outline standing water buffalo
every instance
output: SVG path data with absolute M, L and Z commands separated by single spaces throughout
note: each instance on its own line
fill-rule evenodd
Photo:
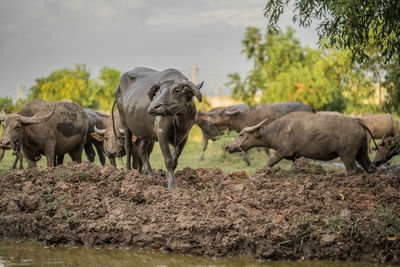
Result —
M 105 163 L 105 159 L 103 145 L 103 141 L 100 141 L 94 138 L 93 138 L 91 134 L 95 131 L 94 128 L 103 128 L 103 121 L 102 116 L 95 111 L 89 108 L 83 108 L 88 117 L 88 132 L 86 142 L 84 146 L 84 149 L 88 159 L 90 162 L 94 162 L 95 156 L 95 152 L 93 148 L 93 146 L 95 147 L 101 163 L 103 166 Z
M 140 67 L 125 73 L 121 76 L 120 82 L 115 91 L 116 102 L 120 113 L 121 122 L 124 128 L 125 138 L 125 148 L 127 156 L 126 168 L 131 170 L 132 135 L 136 136 L 138 144 L 137 152 L 144 166 L 144 173 L 148 175 L 155 175 L 151 167 L 148 157 L 149 148 L 155 141 L 159 142 L 167 170 L 167 184 L 168 188 L 177 188 L 174 171 L 178 163 L 178 159 L 187 141 L 188 134 L 194 123 L 196 114 L 196 107 L 193 99 L 194 95 L 199 101 L 203 100 L 200 90 L 203 84 L 195 85 L 191 82 L 180 72 L 174 69 L 169 69 L 162 71 L 157 71 L 146 68 Z M 170 144 L 173 148 L 172 153 L 170 150 Z
M 117 129 L 115 137 L 113 129 L 112 117 L 110 116 L 105 123 L 104 128 L 99 128 L 95 127 L 93 133 L 90 134 L 95 139 L 103 142 L 104 149 L 105 155 L 109 158 L 110 162 L 113 166 L 117 166 L 116 165 L 115 157 L 122 157 L 126 155 L 124 145 L 125 144 L 123 131 L 123 127 L 120 121 L 120 117 L 118 112 L 114 112 L 115 129 Z
M 390 136 L 395 137 L 400 135 L 399 130 L 399 124 L 396 118 L 389 114 L 378 114 L 374 115 L 370 115 L 362 116 L 356 118 L 359 120 L 365 125 L 369 128 L 372 133 L 373 138 L 377 138 L 390 137 Z M 367 134 L 367 140 L 369 152 L 371 152 L 370 146 L 371 137 Z
M 32 167 L 36 165 L 35 160 L 43 153 L 46 157 L 48 167 L 55 167 L 55 156 L 62 156 L 67 152 L 75 162 L 81 162 L 81 158 L 83 147 L 86 141 L 86 137 L 88 129 L 88 122 L 87 115 L 78 104 L 66 101 L 54 102 L 49 102 L 41 100 L 33 100 L 26 103 L 16 114 L 0 114 L 0 121 L 3 121 L 3 135 L 0 141 L 0 147 L 5 148 L 11 148 L 17 152 L 20 148 L 24 156 L 28 161 L 28 166 Z
M 373 172 L 374 169 L 368 156 L 368 151 L 366 137 L 365 126 L 349 117 L 310 113 L 308 112 L 294 112 L 285 115 L 275 120 L 271 120 L 267 119 L 254 126 L 244 128 L 232 143 L 230 143 L 225 149 L 231 153 L 243 150 L 245 151 L 253 147 L 266 147 L 275 149 L 276 153 L 267 161 L 267 166 L 271 167 L 283 159 L 288 159 L 292 160 L 302 157 L 319 160 L 331 160 L 335 158 L 340 157 L 344 164 L 348 174 L 352 175 L 356 173 L 356 159 L 367 172 Z
M 384 136 L 383 138 L 377 146 L 377 150 L 373 163 L 375 166 L 379 166 L 382 164 L 387 162 L 397 155 L 400 155 L 400 136 L 392 137 L 386 137 Z

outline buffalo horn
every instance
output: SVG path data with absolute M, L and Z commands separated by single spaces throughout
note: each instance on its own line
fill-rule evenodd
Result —
M 102 136 L 104 136 L 106 131 L 106 129 L 99 129 L 95 126 L 97 125 L 94 125 L 94 131 L 98 134 Z
M 47 115 L 40 117 L 35 116 L 31 117 L 29 117 L 21 116 L 21 122 L 24 124 L 34 124 L 44 122 L 50 119 L 54 113 L 56 108 L 56 105 L 54 105 L 54 107 L 52 111 Z
M 385 132 L 382 139 L 381 140 L 379 144 L 379 145 L 383 145 L 384 143 L 384 141 L 386 137 L 386 132 Z
M 230 116 L 238 114 L 240 111 L 240 109 L 239 108 L 232 110 L 228 110 L 224 112 L 224 114 Z
M 254 132 L 260 128 L 265 122 L 269 120 L 268 118 L 266 119 L 265 119 L 256 125 L 248 127 L 245 127 L 243 130 L 248 133 L 250 133 Z
M 199 84 L 198 87 L 191 82 L 189 81 L 185 81 L 181 84 L 184 86 L 186 86 L 190 88 L 190 91 L 192 91 L 194 95 L 195 95 L 199 102 L 202 102 L 202 95 L 200 91 L 200 89 L 203 85 L 204 81 Z

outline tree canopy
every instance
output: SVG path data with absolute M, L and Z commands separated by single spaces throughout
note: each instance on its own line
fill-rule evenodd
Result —
M 318 34 L 321 41 L 327 38 L 331 46 L 336 46 L 340 48 L 347 49 L 352 52 L 352 59 L 361 62 L 370 57 L 365 51 L 371 45 L 377 48 L 380 52 L 382 58 L 387 62 L 395 55 L 399 55 L 400 51 L 400 1 L 395 1 L 335 0 L 296 0 L 290 2 L 294 10 L 293 12 L 292 21 L 302 27 L 309 27 L 315 21 L 319 24 L 317 28 Z M 289 0 L 269 0 L 265 6 L 264 13 L 269 22 L 268 29 L 270 33 L 276 32 L 278 28 L 277 24 L 281 15 L 285 9 L 289 8 Z
M 361 110 L 366 108 L 370 111 L 377 107 L 364 103 L 375 96 L 375 89 L 372 85 L 370 80 L 360 66 L 351 61 L 351 54 L 347 51 L 341 51 L 334 49 L 315 50 L 308 47 L 304 48 L 294 36 L 294 30 L 289 27 L 285 33 L 279 30 L 277 34 L 261 34 L 260 30 L 254 27 L 248 27 L 242 42 L 243 49 L 242 51 L 253 64 L 253 68 L 244 79 L 237 73 L 228 74 L 229 80 L 227 84 L 232 87 L 232 94 L 234 98 L 241 100 L 251 105 L 256 103 L 254 96 L 257 92 L 261 92 L 261 102 L 301 101 L 311 105 L 317 110 L 331 110 L 344 111 L 352 107 Z
M 95 109 L 99 109 L 110 110 L 114 97 L 114 90 L 119 81 L 120 75 L 120 71 L 106 66 L 101 69 L 97 80 L 91 79 L 91 74 L 85 65 L 76 64 L 73 69 L 65 68 L 51 72 L 49 76 L 36 79 L 34 86 L 30 88 L 28 95 L 28 100 L 39 98 L 48 101 L 54 101 L 67 100 L 78 103 L 83 107 L 89 107 Z

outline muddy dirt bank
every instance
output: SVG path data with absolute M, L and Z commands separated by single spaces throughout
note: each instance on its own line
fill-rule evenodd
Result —
M 161 170 L 156 171 L 159 177 L 140 176 L 138 172 L 116 169 L 111 166 L 99 167 L 90 163 L 76 164 L 72 163 L 51 169 L 43 168 L 6 172 L 0 176 L 0 237 L 22 237 L 52 244 L 82 244 L 89 247 L 125 247 L 155 249 L 177 253 L 215 257 L 227 257 L 252 254 L 259 260 L 290 260 L 313 259 L 354 260 L 400 263 L 400 173 L 382 172 L 345 177 L 345 171 L 327 171 L 302 159 L 294 164 L 291 170 L 282 170 L 278 168 L 263 168 L 251 177 L 240 171 L 229 174 L 218 168 L 200 169 L 185 169 L 176 173 L 179 189 L 169 190 L 164 187 L 165 172 Z

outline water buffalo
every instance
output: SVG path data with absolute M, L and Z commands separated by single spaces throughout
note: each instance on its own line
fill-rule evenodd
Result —
M 202 153 L 199 159 L 199 161 L 200 161 L 204 160 L 204 154 L 207 147 L 209 139 L 210 140 L 214 141 L 216 140 L 218 136 L 222 135 L 223 133 L 226 128 L 224 127 L 217 127 L 210 119 L 210 115 L 212 115 L 216 112 L 220 112 L 226 108 L 215 108 L 213 109 L 212 109 L 207 112 L 203 112 L 200 110 L 198 110 L 196 115 L 195 124 L 198 125 L 201 130 L 202 134 Z
M 267 161 L 267 166 L 271 167 L 283 159 L 288 159 L 292 160 L 302 157 L 319 160 L 331 160 L 335 158 L 340 157 L 344 164 L 348 174 L 352 175 L 356 173 L 356 159 L 367 172 L 373 172 L 374 169 L 368 156 L 368 151 L 366 137 L 365 126 L 350 117 L 329 115 L 306 112 L 294 112 L 285 115 L 275 120 L 267 119 L 254 126 L 244 128 L 236 138 L 225 149 L 231 153 L 243 150 L 245 151 L 253 147 L 266 147 L 275 149 L 276 153 Z
M 95 152 L 93 148 L 93 146 L 95 147 L 101 163 L 103 166 L 105 163 L 105 159 L 103 145 L 103 141 L 99 141 L 98 139 L 93 138 L 91 134 L 94 133 L 94 127 L 102 129 L 104 127 L 103 124 L 103 119 L 101 115 L 95 111 L 89 108 L 83 108 L 83 109 L 87 115 L 88 119 L 88 130 L 86 142 L 84 146 L 84 149 L 88 159 L 90 162 L 94 162 L 95 156 Z
M 0 121 L 3 121 L 3 135 L 0 144 L 0 148 L 11 148 L 17 152 L 20 148 L 29 165 L 27 166 L 32 167 L 36 165 L 36 161 L 41 154 L 45 154 L 48 167 L 55 167 L 55 156 L 62 156 L 67 152 L 75 162 L 81 162 L 81 158 L 83 147 L 86 141 L 86 137 L 88 129 L 88 119 L 86 114 L 78 104 L 66 101 L 50 102 L 36 99 L 28 102 L 15 114 L 0 114 Z
M 377 146 L 377 150 L 373 163 L 376 166 L 378 166 L 389 161 L 390 160 L 395 156 L 400 154 L 400 136 L 392 137 L 386 137 L 384 136 L 383 138 Z
M 221 107 L 215 108 L 207 112 L 203 112 L 199 110 L 196 115 L 196 119 L 195 123 L 199 126 L 202 132 L 202 154 L 199 159 L 199 161 L 204 160 L 204 153 L 206 149 L 208 144 L 208 140 L 212 140 L 215 141 L 218 136 L 222 135 L 227 128 L 227 125 L 217 126 L 213 123 L 213 117 L 217 117 L 225 112 L 229 112 L 236 111 L 243 109 L 248 109 L 249 107 L 245 104 L 240 104 L 238 105 L 233 105 L 225 108 Z M 245 161 L 248 166 L 250 166 L 250 160 L 247 153 L 242 152 L 244 153 L 240 153 L 240 157 Z
M 149 146 L 158 140 L 162 152 L 167 170 L 167 184 L 168 188 L 177 188 L 174 171 L 178 163 L 178 159 L 187 141 L 188 134 L 194 123 L 196 114 L 196 107 L 193 99 L 194 95 L 199 101 L 203 100 L 200 90 L 203 84 L 195 85 L 191 82 L 180 72 L 174 69 L 169 69 L 162 71 L 157 71 L 147 68 L 139 67 L 123 74 L 117 87 L 115 93 L 116 101 L 120 115 L 121 122 L 124 128 L 125 138 L 125 148 L 127 156 L 126 168 L 131 170 L 132 135 L 137 137 L 138 147 L 137 152 L 144 166 L 144 173 L 150 175 L 155 175 L 151 167 L 148 157 Z M 172 154 L 170 150 L 170 144 L 173 148 Z
M 261 104 L 248 108 L 240 107 L 228 109 L 222 112 L 215 114 L 212 118 L 212 122 L 218 127 L 226 127 L 230 130 L 233 130 L 239 132 L 246 127 L 254 125 L 258 123 L 267 118 L 274 119 L 291 112 L 298 111 L 315 112 L 312 107 L 301 102 L 284 102 L 282 103 L 277 103 Z M 269 148 L 264 148 L 268 159 L 270 158 Z M 250 166 L 250 160 L 248 164 Z
M 383 136 L 390 137 L 390 136 L 395 137 L 400 135 L 399 130 L 399 124 L 396 118 L 389 114 L 377 114 L 375 115 L 371 115 L 361 116 L 357 118 L 365 125 L 370 129 L 374 138 L 383 138 Z M 371 138 L 369 135 L 367 135 L 368 151 L 371 152 L 370 144 Z

